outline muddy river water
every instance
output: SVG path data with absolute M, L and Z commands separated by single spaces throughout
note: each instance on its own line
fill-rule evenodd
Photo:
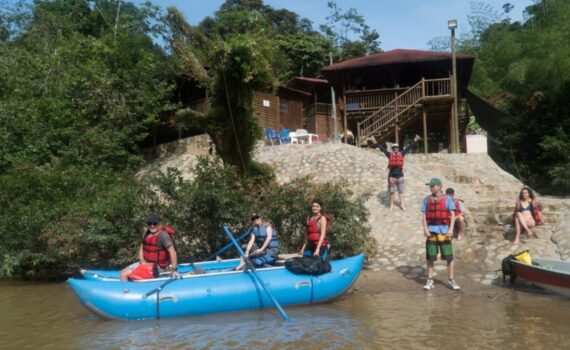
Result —
M 292 321 L 284 323 L 276 311 L 271 310 L 175 319 L 139 321 L 103 321 L 89 314 L 79 303 L 65 283 L 50 284 L 23 282 L 0 282 L 0 349 L 337 349 L 570 349 L 570 299 L 551 294 L 528 286 L 515 289 L 499 286 L 464 286 L 460 292 L 453 292 L 439 284 L 430 292 L 423 292 L 419 281 L 400 281 L 397 276 L 370 276 L 371 272 L 366 272 L 353 290 L 333 303 L 312 306 L 285 308 Z

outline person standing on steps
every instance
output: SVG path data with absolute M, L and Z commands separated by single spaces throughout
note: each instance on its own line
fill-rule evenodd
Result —
M 434 288 L 433 273 L 434 275 L 434 263 L 438 257 L 438 250 L 441 255 L 441 259 L 447 261 L 448 277 L 448 285 L 451 289 L 456 290 L 460 289 L 454 279 L 454 259 L 451 238 L 453 237 L 455 216 L 455 207 L 453 199 L 441 191 L 442 187 L 441 179 L 433 178 L 427 184 L 430 188 L 431 194 L 424 199 L 421 207 L 424 237 L 426 237 L 426 252 L 427 268 L 428 278 L 423 290 L 430 290 Z
M 413 141 L 400 152 L 399 145 L 396 143 L 392 144 L 390 153 L 382 144 L 378 143 L 375 148 L 378 148 L 388 157 L 389 161 L 388 166 L 389 170 L 388 177 L 388 190 L 390 194 L 390 210 L 393 210 L 395 193 L 398 192 L 401 210 L 406 210 L 404 203 L 403 194 L 405 190 L 404 167 L 404 157 L 416 146 L 417 141 L 421 139 L 419 135 L 416 135 Z

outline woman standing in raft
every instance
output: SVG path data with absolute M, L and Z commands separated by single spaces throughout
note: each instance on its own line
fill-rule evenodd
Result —
M 513 217 L 515 228 L 515 237 L 512 244 L 518 244 L 520 241 L 521 227 L 524 229 L 529 238 L 532 236 L 531 228 L 538 225 L 543 225 L 542 218 L 538 208 L 538 202 L 535 198 L 534 192 L 528 187 L 523 187 L 519 193 L 519 197 L 516 202 Z
M 315 198 L 311 203 L 311 214 L 305 223 L 306 229 L 306 241 L 303 245 L 300 254 L 306 256 L 320 256 L 326 262 L 329 258 L 329 252 L 330 248 L 327 239 L 327 234 L 329 230 L 328 222 L 331 215 L 323 214 L 322 207 L 322 202 Z

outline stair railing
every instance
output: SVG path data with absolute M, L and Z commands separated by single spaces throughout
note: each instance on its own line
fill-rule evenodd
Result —
M 400 95 L 365 119 L 357 123 L 357 129 L 358 145 L 363 140 L 383 129 L 389 127 L 398 121 L 405 122 L 414 115 L 408 115 L 406 120 L 400 120 L 402 117 L 405 118 L 405 113 L 409 111 L 415 106 L 427 98 L 432 97 L 451 96 L 450 83 L 450 78 L 434 79 L 423 79 L 408 89 Z

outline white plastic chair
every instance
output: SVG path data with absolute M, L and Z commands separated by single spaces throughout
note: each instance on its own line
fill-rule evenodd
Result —
M 296 136 L 296 132 L 290 132 L 289 135 L 290 141 L 291 139 L 291 144 L 298 144 L 299 142 L 299 141 Z

